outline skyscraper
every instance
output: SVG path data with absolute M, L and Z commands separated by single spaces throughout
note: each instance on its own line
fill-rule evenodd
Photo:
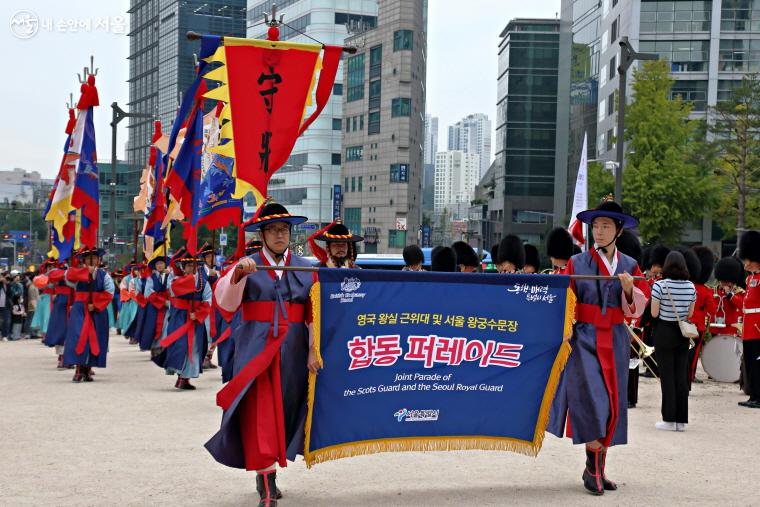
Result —
M 449 211 L 449 216 L 454 219 L 462 220 L 467 218 L 467 212 L 474 195 L 474 190 L 479 181 L 480 157 L 474 153 L 466 153 L 460 150 L 440 152 L 436 153 L 434 185 L 434 210 L 437 215 L 445 210 Z
M 491 131 L 492 125 L 487 115 L 480 113 L 471 114 L 449 127 L 448 132 L 448 150 L 460 150 L 466 153 L 474 153 L 479 155 L 480 160 L 479 177 L 482 177 L 488 169 L 491 159 Z
M 130 0 L 130 53 L 129 96 L 128 111 L 157 115 L 161 120 L 164 131 L 169 131 L 174 120 L 181 95 L 195 77 L 195 56 L 199 50 L 199 42 L 186 39 L 187 30 L 201 33 L 245 37 L 245 0 Z M 141 172 L 148 159 L 153 129 L 153 118 L 130 118 L 126 155 L 130 170 L 126 176 L 127 189 L 126 195 L 130 200 L 138 191 Z M 117 210 L 117 221 L 121 218 Z
M 434 117 L 429 114 L 425 114 L 425 127 L 424 150 L 424 164 L 435 164 L 435 156 L 438 151 L 438 117 Z
M 423 168 L 426 62 L 426 0 L 379 0 L 377 27 L 352 36 L 345 43 L 357 46 L 359 52 L 345 59 L 343 110 L 345 126 L 343 137 L 343 165 L 344 221 L 351 230 L 365 236 L 364 251 L 398 253 L 408 244 L 417 243 L 421 216 L 421 183 Z
M 341 140 L 344 129 L 364 127 L 365 117 L 343 118 L 342 109 L 344 58 L 338 69 L 332 95 L 321 114 L 297 141 L 288 161 L 270 180 L 268 192 L 274 199 L 283 204 L 293 213 L 309 217 L 311 223 L 330 223 L 333 217 L 333 187 L 340 183 L 341 166 L 343 161 L 341 155 Z M 280 40 L 314 43 L 313 38 L 325 44 L 342 45 L 350 34 L 373 28 L 377 25 L 377 0 L 353 0 L 349 2 L 336 2 L 332 0 L 287 0 L 278 2 L 278 16 L 284 15 L 284 24 L 280 29 Z M 266 38 L 267 27 L 263 25 L 263 14 L 271 10 L 272 0 L 248 0 L 247 34 L 252 38 Z
M 493 178 L 503 177 L 505 189 L 503 212 L 503 234 L 515 233 L 533 244 L 539 244 L 548 228 L 554 211 L 556 130 L 557 124 L 557 99 L 560 20 L 548 19 L 512 19 L 500 34 L 496 142 L 496 161 L 498 169 Z

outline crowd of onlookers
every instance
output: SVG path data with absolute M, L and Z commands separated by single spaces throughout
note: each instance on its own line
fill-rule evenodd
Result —
M 36 273 L 23 273 L 13 270 L 0 272 L 0 334 L 2 341 L 40 338 L 39 330 L 33 329 L 31 325 L 36 310 L 39 297 L 39 289 L 31 282 Z

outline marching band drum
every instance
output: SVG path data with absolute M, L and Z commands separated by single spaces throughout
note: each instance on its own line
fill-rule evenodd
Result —
M 743 350 L 741 337 L 741 317 L 734 312 L 723 287 L 719 286 L 715 288 L 714 296 L 717 301 L 717 309 L 710 325 L 710 332 L 712 336 L 705 344 L 702 351 L 701 358 L 703 369 L 715 381 L 731 383 L 739 381 L 741 374 L 741 359 Z

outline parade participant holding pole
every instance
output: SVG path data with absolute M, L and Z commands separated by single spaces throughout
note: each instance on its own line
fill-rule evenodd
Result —
M 744 265 L 744 270 L 750 274 L 746 280 L 746 291 L 742 294 L 735 294 L 732 299 L 737 299 L 736 304 L 741 304 L 743 309 L 742 337 L 743 345 L 743 363 L 747 380 L 746 388 L 750 397 L 748 401 L 739 402 L 740 406 L 751 408 L 760 408 L 760 231 L 747 231 L 740 238 L 738 247 L 738 255 Z
M 217 461 L 228 466 L 257 472 L 257 488 L 261 506 L 276 506 L 278 491 L 276 485 L 276 466 L 284 467 L 304 450 L 308 370 L 316 372 L 319 366 L 310 329 L 312 318 L 309 302 L 309 294 L 316 277 L 313 272 L 277 270 L 276 267 L 310 267 L 308 261 L 292 253 L 289 247 L 292 226 L 307 222 L 307 217 L 291 215 L 285 207 L 276 203 L 265 203 L 244 226 L 247 231 L 259 231 L 263 247 L 259 253 L 242 259 L 218 281 L 215 292 L 219 306 L 230 313 L 241 308 L 242 320 L 235 337 L 234 366 L 233 377 L 217 395 L 217 403 L 224 411 L 220 431 L 206 443 L 206 447 Z M 257 270 L 257 266 L 271 266 L 275 269 Z
M 205 355 L 204 345 L 206 338 L 206 327 L 205 322 L 211 310 L 211 288 L 206 278 L 202 259 L 186 253 L 175 262 L 181 266 L 183 274 L 172 279 L 169 285 L 171 304 L 166 335 L 160 342 L 163 352 L 152 359 L 165 369 L 167 375 L 178 375 L 175 388 L 182 390 L 194 390 L 195 386 L 190 383 L 190 379 L 199 377 L 202 370 L 202 359 Z
M 212 360 L 216 344 L 218 329 L 218 324 L 215 312 L 212 310 L 206 322 L 207 340 L 203 349 L 207 351 L 203 361 L 203 369 L 216 369 L 217 365 L 213 364 Z M 203 268 L 208 282 L 212 291 L 219 277 L 219 272 L 216 265 L 216 253 L 213 246 L 206 241 L 199 250 L 198 255 L 203 261 Z
M 161 340 L 163 331 L 168 320 L 170 304 L 169 287 L 171 279 L 167 271 L 168 257 L 159 255 L 150 260 L 148 265 L 152 272 L 150 277 L 146 279 L 144 294 L 147 301 L 141 335 L 139 338 L 140 350 L 146 351 L 150 350 L 153 356 L 157 353 L 158 342 Z
M 115 292 L 112 300 L 111 309 L 114 318 L 113 325 L 117 329 L 117 333 L 121 331 L 118 325 L 121 306 L 121 283 L 126 274 L 123 269 L 117 269 L 111 273 L 112 279 L 117 290 Z
M 641 289 L 634 286 L 633 276 L 642 276 L 634 259 L 618 252 L 615 243 L 623 229 L 636 227 L 638 219 L 622 212 L 621 206 L 612 201 L 605 201 L 596 208 L 577 213 L 578 220 L 591 226 L 594 242 L 592 250 L 572 256 L 567 266 L 567 274 L 614 276 L 614 280 L 571 280 L 571 287 L 577 299 L 576 319 L 570 344 L 572 349 L 553 403 L 548 431 L 560 437 L 567 434 L 575 444 L 585 444 L 586 464 L 582 477 L 585 488 L 594 495 L 602 495 L 605 490 L 614 490 L 618 487 L 604 475 L 608 447 L 627 443 L 627 387 L 630 340 L 623 318 L 640 316 L 647 301 Z
M 77 383 L 82 381 L 89 382 L 93 381 L 92 367 L 105 368 L 108 349 L 108 321 L 107 308 L 111 303 L 115 289 L 111 276 L 106 270 L 99 267 L 104 250 L 96 248 L 85 247 L 76 255 L 83 261 L 84 267 L 71 267 L 67 270 L 65 279 L 70 286 L 75 289 L 73 302 L 70 312 L 64 349 L 64 365 L 76 365 L 76 371 L 72 381 Z
M 69 316 L 69 309 L 73 301 L 73 289 L 67 285 L 64 278 L 66 273 L 66 265 L 59 262 L 57 267 L 48 272 L 48 279 L 50 284 L 54 285 L 55 289 L 55 293 L 53 297 L 53 304 L 47 333 L 44 338 L 43 343 L 49 347 L 55 347 L 56 353 L 58 357 L 57 369 L 63 369 L 65 368 L 63 355 Z
M 129 273 L 125 276 L 120 285 L 120 297 L 122 306 L 117 326 L 121 331 L 125 338 L 129 338 L 127 331 L 131 326 L 136 316 L 138 305 L 135 293 L 135 280 L 139 278 L 139 274 L 140 270 L 135 261 L 127 265 L 126 269 Z
M 137 276 L 132 279 L 134 290 L 133 298 L 137 304 L 135 317 L 125 333 L 130 339 L 129 343 L 132 345 L 139 344 L 139 340 L 141 336 L 145 317 L 145 312 L 148 305 L 147 299 L 144 293 L 147 281 L 150 276 L 151 272 L 150 268 L 142 261 L 137 267 L 139 270 Z
M 52 308 L 52 299 L 55 294 L 55 285 L 49 280 L 48 271 L 54 268 L 57 263 L 54 258 L 49 258 L 44 261 L 40 267 L 38 275 L 33 278 L 33 283 L 40 293 L 35 311 L 30 326 L 31 330 L 38 330 L 44 341 L 47 330 Z

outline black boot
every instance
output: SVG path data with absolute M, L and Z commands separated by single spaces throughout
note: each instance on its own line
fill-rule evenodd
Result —
M 277 496 L 278 490 L 276 484 L 276 470 L 270 470 L 272 471 L 258 472 L 256 477 L 257 485 L 257 491 L 260 497 L 260 501 L 257 507 L 277 507 Z
M 586 463 L 586 467 L 582 476 L 584 486 L 591 494 L 599 496 L 604 494 L 604 486 L 602 482 L 602 448 L 594 449 L 586 447 L 586 454 L 587 458 Z
M 74 375 L 72 379 L 72 382 L 79 383 L 83 381 L 84 377 L 82 372 L 82 368 L 80 365 L 76 365 L 76 370 Z
M 601 456 L 601 473 L 603 488 L 608 491 L 613 491 L 617 490 L 617 486 L 615 482 L 608 480 L 606 476 L 605 470 L 607 451 L 606 447 L 602 449 Z

